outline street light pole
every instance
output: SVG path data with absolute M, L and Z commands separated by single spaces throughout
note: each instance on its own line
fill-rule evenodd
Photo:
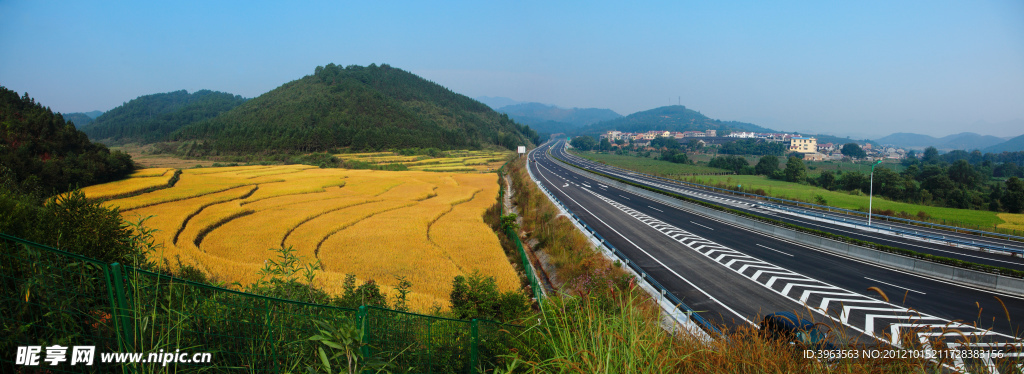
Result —
M 884 160 L 879 160 L 874 163 L 871 167 L 869 187 L 869 202 L 868 221 L 867 223 L 870 228 L 871 225 L 871 221 L 873 213 L 872 211 L 873 193 L 873 172 L 875 167 Z

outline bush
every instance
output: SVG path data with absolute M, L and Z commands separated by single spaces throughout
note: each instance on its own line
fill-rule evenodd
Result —
M 498 290 L 494 277 L 482 275 L 478 272 L 474 272 L 468 278 L 464 276 L 456 276 L 453 281 L 453 287 L 450 295 L 452 312 L 456 318 L 465 319 L 479 318 L 500 321 L 514 321 L 523 317 L 530 309 L 529 300 L 519 291 L 509 291 L 502 293 Z

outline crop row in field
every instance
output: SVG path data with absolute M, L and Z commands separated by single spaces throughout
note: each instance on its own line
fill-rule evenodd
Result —
M 153 190 L 167 187 L 174 174 L 165 170 L 160 173 L 153 172 L 147 173 L 133 173 L 131 177 L 119 182 L 115 185 L 111 184 L 87 186 L 81 190 L 91 199 L 108 199 L 138 194 L 144 191 Z
M 434 157 L 423 155 L 408 156 L 387 152 L 339 154 L 334 156 L 343 160 L 364 162 L 376 165 L 385 165 L 400 164 L 406 166 L 410 170 L 452 172 L 456 171 L 473 172 L 486 172 L 496 170 L 511 156 L 513 152 L 501 151 L 457 151 L 446 151 L 443 157 Z
M 453 277 L 477 271 L 494 276 L 503 291 L 520 287 L 518 275 L 506 258 L 497 237 L 483 221 L 483 212 L 495 202 L 498 189 L 495 174 L 407 171 L 402 172 L 311 168 L 301 165 L 287 166 L 206 168 L 183 171 L 174 187 L 105 202 L 108 206 L 119 206 L 125 216 L 150 217 L 145 225 L 157 229 L 155 239 L 162 247 L 161 262 L 192 265 L 225 283 L 249 284 L 259 279 L 258 271 L 276 254 L 267 249 L 291 245 L 306 263 L 319 260 L 324 269 L 315 282 L 329 292 L 340 293 L 345 274 L 353 274 L 362 280 L 372 279 L 381 284 L 386 292 L 393 293 L 400 275 L 413 283 L 410 305 L 415 309 L 426 310 L 434 305 L 447 306 Z M 123 189 L 117 185 L 144 178 L 130 178 L 96 187 L 95 193 Z

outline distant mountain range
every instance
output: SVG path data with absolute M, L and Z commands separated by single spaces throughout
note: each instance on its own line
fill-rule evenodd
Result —
M 503 107 L 513 105 L 525 103 L 520 101 L 515 100 L 505 97 L 497 97 L 481 96 L 474 99 L 490 107 L 495 110 L 497 110 Z
M 983 152 L 990 153 L 1013 152 L 1024 151 L 1024 135 L 1021 135 L 1010 139 L 1004 142 L 982 149 Z
M 899 147 L 913 149 L 923 149 L 931 146 L 943 151 L 985 149 L 1006 142 L 1005 139 L 989 135 L 984 135 L 968 132 L 950 135 L 941 138 L 937 138 L 927 135 L 911 133 L 895 133 L 885 137 L 876 140 L 876 142 L 882 145 L 893 145 Z
M 579 128 L 599 122 L 621 118 L 621 115 L 609 109 L 587 108 L 575 108 L 567 109 L 533 102 L 516 104 L 502 107 L 496 110 L 506 114 L 517 122 L 528 125 L 536 131 L 551 134 L 572 132 Z
M 576 133 L 583 134 L 596 135 L 611 130 L 616 130 L 626 132 L 644 132 L 654 130 L 677 131 L 703 131 L 713 129 L 722 132 L 726 131 L 733 132 L 743 131 L 752 132 L 777 132 L 774 130 L 748 123 L 733 121 L 723 121 L 710 118 L 698 112 L 679 105 L 671 105 L 631 114 L 625 117 L 596 123 L 579 129 Z

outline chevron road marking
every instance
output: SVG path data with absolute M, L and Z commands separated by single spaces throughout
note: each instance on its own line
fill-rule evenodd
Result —
M 929 348 L 932 338 L 959 337 L 991 340 L 996 339 L 1012 342 L 1020 342 L 1015 337 L 940 318 L 876 299 L 823 282 L 742 253 L 653 218 L 590 190 L 586 190 L 594 196 L 683 245 L 784 297 L 809 308 L 815 312 L 883 342 L 901 348 L 899 337 L 900 329 L 926 329 L 926 331 L 915 331 L 918 338 Z M 969 343 L 959 343 L 958 349 L 979 349 L 977 345 L 991 342 Z M 877 330 L 894 332 L 888 340 Z M 840 307 L 837 311 L 830 310 L 828 305 L 838 303 Z M 789 294 L 798 289 L 802 291 L 798 299 Z M 910 321 L 933 321 L 942 323 L 907 323 Z M 772 287 L 780 285 L 781 290 Z

